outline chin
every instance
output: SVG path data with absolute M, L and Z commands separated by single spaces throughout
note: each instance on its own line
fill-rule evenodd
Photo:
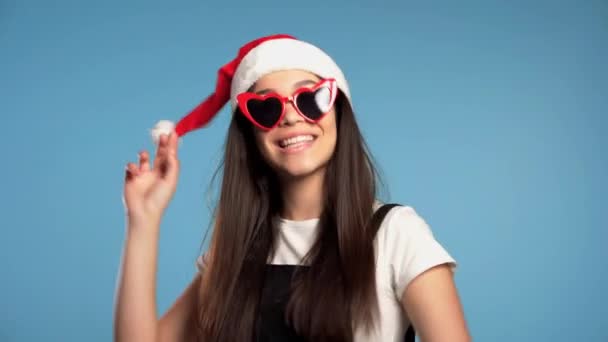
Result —
M 302 163 L 300 160 L 299 162 L 280 165 L 275 165 L 275 169 L 283 178 L 292 179 L 300 179 L 316 175 L 324 172 L 326 168 L 326 164 L 308 163 Z
M 285 152 L 285 150 L 279 147 L 273 142 L 265 141 L 261 146 L 261 151 L 262 155 L 265 160 L 282 180 L 297 179 L 301 179 L 312 176 L 323 174 L 333 154 L 333 145 L 328 143 L 323 140 L 318 140 L 308 148 L 297 151 Z

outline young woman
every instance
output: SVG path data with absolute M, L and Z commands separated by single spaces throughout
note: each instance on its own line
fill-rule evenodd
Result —
M 436 240 L 426 222 L 409 206 L 384 207 L 385 216 L 378 219 L 381 204 L 376 198 L 376 176 L 353 112 L 350 91 L 345 76 L 330 56 L 315 46 L 287 35 L 274 35 L 256 39 L 241 48 L 236 58 L 219 70 L 215 92 L 175 125 L 162 120 L 152 132 L 158 147 L 152 165 L 147 151 L 141 151 L 138 163 L 128 163 L 124 191 L 127 219 L 127 234 L 116 299 L 115 341 L 404 341 L 409 327 L 424 341 L 466 341 L 470 338 L 453 278 L 454 260 Z M 178 139 L 186 133 L 204 126 L 229 101 L 232 117 L 225 144 L 221 189 L 209 250 L 196 261 L 197 271 L 191 283 L 166 313 L 158 320 L 155 300 L 158 233 L 163 214 L 175 191 L 179 172 Z

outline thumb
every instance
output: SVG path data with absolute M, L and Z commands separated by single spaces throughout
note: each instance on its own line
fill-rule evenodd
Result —
M 176 181 L 179 171 L 180 163 L 177 156 L 177 142 L 178 138 L 175 132 L 172 132 L 169 138 L 167 154 L 166 164 L 166 177 L 169 181 L 174 182 Z

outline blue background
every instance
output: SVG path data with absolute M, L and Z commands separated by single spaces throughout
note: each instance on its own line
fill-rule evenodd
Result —
M 459 262 L 457 281 L 473 336 L 478 341 L 608 341 L 608 218 L 606 194 L 608 190 L 608 3 L 604 1 L 566 1 L 390 2 L 353 1 L 320 5 L 310 2 L 266 1 L 258 5 L 233 1 L 213 5 L 204 1 L 127 2 L 111 1 L 0 1 L 0 112 L 2 117 L 0 197 L 1 217 L 0 341 L 111 341 L 114 290 L 124 235 L 124 217 L 121 199 L 124 167 L 141 148 L 153 149 L 147 130 L 159 119 L 177 120 L 213 90 L 217 68 L 232 58 L 243 43 L 258 36 L 284 31 L 321 46 L 339 62 L 349 79 L 359 122 L 385 177 L 391 200 L 412 205 L 430 223 L 436 236 Z M 213 195 L 208 186 L 218 161 L 229 118 L 227 106 L 208 128 L 188 134 L 179 150 L 182 168 L 178 190 L 162 224 L 158 280 L 159 314 L 164 312 L 191 279 L 209 219 Z

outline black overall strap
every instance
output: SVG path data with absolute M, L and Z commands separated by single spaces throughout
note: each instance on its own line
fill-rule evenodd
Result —
M 372 218 L 371 222 L 371 226 L 374 236 L 378 231 L 385 217 L 391 209 L 400 205 L 395 203 L 389 204 L 384 204 L 379 208 L 375 212 Z M 404 338 L 404 342 L 415 342 L 415 331 L 411 323 L 407 330 Z
M 290 342 L 305 341 L 305 339 L 297 334 L 293 328 L 286 323 L 284 312 L 290 293 L 290 284 L 295 270 L 308 271 L 308 266 L 290 265 L 266 265 L 265 285 L 262 292 L 257 314 L 254 336 L 254 341 L 259 342 Z M 374 237 L 388 212 L 399 204 L 385 204 L 376 210 L 371 219 L 369 226 Z M 415 342 L 415 332 L 411 324 L 408 328 L 403 340 L 405 342 Z

